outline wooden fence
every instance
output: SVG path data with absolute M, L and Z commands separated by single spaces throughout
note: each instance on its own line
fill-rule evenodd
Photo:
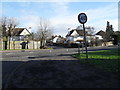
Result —
M 9 40 L 7 43 L 7 49 L 9 49 L 9 45 L 10 47 L 10 49 L 22 49 L 22 45 L 20 44 L 24 41 L 10 41 L 10 45 L 9 44 Z M 27 46 L 28 44 L 28 50 L 29 49 L 40 49 L 40 41 L 30 41 L 28 42 L 30 43 L 26 44 L 25 50 L 26 48 L 27 50 Z M 4 43 L 1 39 L 0 44 L 0 50 L 3 50 L 4 48 L 3 49 Z

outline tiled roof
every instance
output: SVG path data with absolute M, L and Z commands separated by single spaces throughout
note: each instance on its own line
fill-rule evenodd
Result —
M 79 29 L 74 29 L 70 31 L 66 36 L 71 36 L 71 35 L 75 30 L 77 33 L 78 34 L 81 36 L 84 36 L 84 31 Z M 86 35 L 89 36 L 89 35 L 86 30 Z
M 120 34 L 120 31 L 116 31 L 115 34 Z
M 74 31 L 75 30 L 71 30 L 66 36 L 71 36 L 71 35 Z
M 15 28 L 13 34 L 15 36 L 21 35 L 19 34 L 26 28 Z
M 102 31 L 97 32 L 96 35 L 98 35 L 105 36 L 105 32 L 101 30 Z
M 19 36 L 24 29 L 25 29 L 30 33 L 26 28 L 15 28 L 13 34 L 15 36 Z
M 80 36 L 84 36 L 84 31 L 82 30 L 76 30 L 76 31 Z

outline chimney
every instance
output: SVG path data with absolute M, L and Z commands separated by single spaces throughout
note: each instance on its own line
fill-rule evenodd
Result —
M 107 22 L 107 26 L 108 28 L 110 24 L 108 20 Z
M 113 25 L 110 26 L 111 30 L 113 29 Z
M 28 28 L 31 29 L 31 27 Z
M 32 29 L 31 31 L 32 27 L 28 27 L 30 28 L 28 29 L 31 33 Z

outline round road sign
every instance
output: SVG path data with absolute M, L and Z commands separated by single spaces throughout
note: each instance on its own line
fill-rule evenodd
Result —
M 87 17 L 85 13 L 80 13 L 78 16 L 78 21 L 82 24 L 86 23 L 87 21 Z

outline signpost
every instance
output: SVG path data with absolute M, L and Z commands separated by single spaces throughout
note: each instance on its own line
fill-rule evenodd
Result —
M 86 52 L 86 60 L 88 60 L 88 56 L 87 47 L 86 38 L 85 25 L 84 25 L 87 21 L 87 17 L 85 13 L 80 13 L 78 16 L 78 21 L 82 24 L 83 24 L 84 35 L 84 39 Z
M 77 45 L 78 43 L 78 56 L 80 53 L 80 42 L 76 42 Z

